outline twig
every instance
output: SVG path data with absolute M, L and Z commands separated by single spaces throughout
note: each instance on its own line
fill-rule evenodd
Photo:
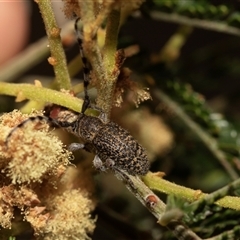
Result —
M 197 124 L 187 115 L 179 105 L 168 97 L 165 93 L 160 90 L 155 89 L 153 92 L 156 98 L 157 98 L 165 103 L 169 108 L 173 110 L 176 115 L 185 123 L 187 127 L 191 129 L 202 141 L 206 146 L 218 160 L 226 170 L 232 179 L 235 180 L 239 177 L 237 173 L 233 168 L 226 158 L 225 153 L 221 151 L 218 147 L 218 145 L 217 141 L 208 134 Z
M 216 236 L 210 238 L 204 239 L 207 240 L 227 240 L 240 239 L 238 238 L 240 235 L 240 230 L 239 226 L 237 226 L 232 230 L 226 231 Z
M 215 191 L 196 201 L 191 204 L 193 206 L 195 206 L 195 210 L 196 210 L 207 204 L 210 205 L 216 202 L 217 203 L 219 203 L 219 201 L 227 198 L 226 195 L 231 193 L 233 191 L 239 189 L 240 183 L 240 179 L 238 179 L 228 185 Z M 235 197 L 235 200 L 232 199 L 232 203 L 231 201 L 230 203 L 233 206 L 230 208 L 237 210 L 239 210 L 240 208 L 240 199 L 239 197 Z M 229 199 L 226 201 L 223 202 L 229 204 Z M 238 198 L 238 202 L 237 200 Z
M 123 181 L 124 185 L 125 184 L 129 191 L 131 191 L 140 202 L 155 216 L 158 221 L 159 224 L 163 225 L 163 222 L 162 220 L 168 212 L 165 212 L 166 208 L 166 205 L 148 188 L 138 176 L 133 176 L 128 174 L 128 173 L 117 170 L 119 171 L 115 172 L 116 177 Z M 165 226 L 173 232 L 178 239 L 182 239 L 201 240 L 197 235 L 181 223 L 179 219 L 175 219 L 179 216 L 173 216 L 173 219 L 171 219 L 163 226 Z
M 120 11 L 118 10 L 112 10 L 109 15 L 106 29 L 106 33 L 104 49 L 103 62 L 105 70 L 104 74 L 104 78 L 99 87 L 97 102 L 99 106 L 103 106 L 104 111 L 109 115 L 114 101 L 113 96 L 114 98 L 114 92 L 115 86 L 119 72 L 116 68 L 116 55 L 119 25 L 120 15 Z
M 200 190 L 195 190 L 178 185 L 174 183 L 168 181 L 160 177 L 157 173 L 149 173 L 142 178 L 144 182 L 150 189 L 164 193 L 168 195 L 173 195 L 185 199 L 189 202 L 191 202 L 195 203 L 198 199 L 200 202 L 203 198 L 207 198 L 211 197 L 211 193 L 210 195 L 204 193 Z M 225 195 L 223 194 L 224 197 L 216 201 L 215 203 L 220 206 L 240 211 L 240 198 L 235 196 L 226 196 L 226 192 Z M 233 182 L 233 184 L 238 184 L 238 182 L 237 183 Z
M 50 52 L 51 52 L 51 56 L 48 60 L 51 65 L 52 65 L 54 69 L 55 75 L 59 88 L 60 89 L 70 89 L 71 87 L 71 80 L 68 72 L 66 60 L 64 51 L 62 45 L 60 35 L 60 28 L 58 28 L 53 11 L 51 5 L 51 1 L 47 0 L 39 0 L 35 2 L 37 2 L 43 19 L 48 37 Z
M 82 65 L 80 56 L 78 54 L 68 65 L 68 70 L 71 78 L 77 74 L 81 69 Z M 26 113 L 32 112 L 30 111 L 33 109 L 39 109 L 37 110 L 43 109 L 45 102 L 29 101 L 22 107 L 21 108 L 21 112 Z M 78 93 L 83 91 L 83 84 L 81 83 L 76 87 L 77 86 L 72 87 L 71 91 L 76 95 Z M 53 82 L 51 77 L 47 82 L 51 83 L 47 86 L 51 89 L 58 89 L 58 86 L 56 81 L 54 79 Z M 42 76 L 40 80 L 44 80 Z M 22 82 L 27 82 L 25 81 L 24 81 Z M 33 79 L 32 77 L 31 79 Z
M 79 113 L 83 102 L 83 100 L 64 93 L 46 88 L 40 87 L 34 85 L 28 84 L 22 84 L 4 83 L 0 83 L 0 94 L 15 96 L 20 100 L 28 99 L 36 101 L 40 101 L 45 103 L 49 102 L 52 103 L 69 108 Z
M 98 90 L 97 105 L 102 108 L 109 118 L 111 107 L 112 109 L 114 87 L 119 73 L 116 69 L 116 59 L 115 59 L 117 47 L 117 41 L 119 24 L 120 14 L 120 6 L 118 6 L 118 10 L 113 10 L 114 0 L 102 6 L 104 10 L 99 12 L 95 19 L 93 14 L 94 8 L 91 1 L 79 1 L 81 12 L 82 17 L 84 38 L 83 45 L 84 51 L 88 58 L 92 66 L 94 79 L 96 80 L 96 86 Z M 102 55 L 96 37 L 98 28 L 107 17 L 106 33 L 104 49 L 104 53 L 102 57 Z
M 153 19 L 166 21 L 167 22 L 172 22 L 178 24 L 182 24 L 191 26 L 205 29 L 224 33 L 233 35 L 238 36 L 240 36 L 240 29 L 233 27 L 229 26 L 225 23 L 220 23 L 206 20 L 202 20 L 198 19 L 190 18 L 173 13 L 171 14 L 166 13 L 157 11 L 154 11 L 150 13 L 150 15 Z
M 83 45 L 84 53 L 88 59 L 91 65 L 93 70 L 93 74 L 97 81 L 102 81 L 103 78 L 104 80 L 104 73 L 105 69 L 104 69 L 102 61 L 102 57 L 99 45 L 98 44 L 96 34 L 97 36 L 97 31 L 99 26 L 95 26 L 95 14 L 94 10 L 93 1 L 83 1 L 79 0 L 79 4 L 81 11 L 81 20 L 83 24 Z

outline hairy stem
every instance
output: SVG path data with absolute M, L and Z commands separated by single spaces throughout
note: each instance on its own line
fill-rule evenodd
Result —
M 96 18 L 94 18 L 94 8 L 91 2 L 87 1 L 78 1 L 81 9 L 82 20 L 84 28 L 83 27 L 84 38 L 83 45 L 84 51 L 87 57 L 91 64 L 93 71 L 92 79 L 94 79 L 98 92 L 97 105 L 105 111 L 109 118 L 113 100 L 113 94 L 116 81 L 120 70 L 116 68 L 116 58 L 117 42 L 119 25 L 120 13 L 120 4 L 118 10 L 113 9 L 114 4 L 113 0 L 103 6 L 104 10 L 99 12 Z M 97 32 L 99 28 L 105 19 L 107 19 L 106 33 L 104 49 L 104 54 L 102 54 L 99 46 L 97 42 Z
M 201 201 L 204 198 L 210 198 L 212 194 L 207 194 L 202 192 L 201 190 L 195 190 L 178 185 L 161 178 L 158 174 L 150 173 L 147 174 L 147 175 L 142 178 L 144 182 L 150 189 L 164 193 L 168 195 L 171 194 L 175 196 L 180 197 L 187 200 L 189 202 L 194 202 L 194 204 L 197 200 Z M 231 196 L 225 196 L 223 192 L 223 197 L 215 202 L 216 204 L 220 206 L 237 210 L 240 210 L 240 199 L 239 197 Z M 236 180 L 236 182 L 232 182 L 233 186 L 237 185 L 238 187 L 239 185 L 239 180 Z M 227 186 L 224 188 L 217 191 L 221 191 L 226 191 Z
M 36 101 L 40 101 L 46 103 L 50 102 L 73 110 L 77 112 L 80 112 L 83 101 L 83 100 L 74 97 L 65 93 L 64 93 L 46 88 L 41 87 L 29 84 L 22 84 L 4 83 L 0 83 L 0 94 L 15 96 L 20 100 L 28 99 Z
M 50 53 L 51 51 L 51 56 L 48 60 L 51 65 L 53 66 L 55 74 L 59 89 L 70 89 L 71 87 L 71 80 L 68 72 L 66 60 L 64 51 L 62 45 L 60 35 L 60 31 L 61 31 L 58 27 L 56 23 L 55 17 L 51 6 L 51 1 L 45 0 L 39 0 L 35 2 L 37 2 L 44 22 L 49 43 Z
M 116 58 L 115 60 L 116 55 L 118 35 L 119 24 L 120 16 L 120 11 L 118 10 L 112 10 L 109 15 L 107 24 L 105 41 L 103 59 L 104 68 L 105 70 L 104 79 L 102 80 L 98 90 L 98 95 L 97 104 L 102 107 L 108 116 L 110 116 L 110 113 L 114 99 L 113 100 L 114 94 L 115 86 L 120 70 L 116 68 Z

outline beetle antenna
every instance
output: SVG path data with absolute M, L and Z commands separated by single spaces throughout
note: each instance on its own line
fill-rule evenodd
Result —
M 89 76 L 90 70 L 89 63 L 84 53 L 83 46 L 83 27 L 79 28 L 78 24 L 80 20 L 80 18 L 77 18 L 75 21 L 75 29 L 77 37 L 77 40 L 81 57 L 82 58 L 83 68 L 83 72 L 84 96 L 84 102 L 82 106 L 81 113 L 84 113 L 89 106 L 90 104 L 90 100 L 87 89 L 90 82 L 90 78 Z

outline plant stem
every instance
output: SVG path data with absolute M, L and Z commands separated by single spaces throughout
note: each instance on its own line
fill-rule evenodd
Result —
M 91 64 L 93 71 L 92 79 L 94 78 L 98 92 L 97 104 L 109 117 L 112 106 L 114 89 L 115 85 L 119 72 L 116 66 L 116 55 L 118 34 L 120 14 L 120 4 L 118 10 L 113 9 L 114 1 L 111 1 L 104 5 L 104 10 L 99 13 L 95 19 L 94 16 L 94 8 L 91 2 L 87 1 L 78 1 L 81 9 L 82 20 L 84 28 L 83 27 L 84 38 L 83 45 L 84 51 L 87 57 Z M 105 40 L 104 50 L 104 54 L 101 54 L 100 48 L 97 42 L 97 37 L 96 39 L 97 31 L 102 23 L 107 17 L 106 35 Z
M 48 102 L 56 104 L 73 110 L 77 112 L 80 112 L 83 101 L 83 100 L 74 97 L 69 94 L 64 93 L 46 88 L 40 87 L 34 85 L 28 84 L 22 84 L 4 83 L 0 83 L 0 94 L 4 94 L 8 95 L 15 96 L 21 100 L 28 99 L 36 101 L 40 101 L 46 103 Z
M 50 53 L 51 51 L 51 56 L 49 59 L 50 64 L 53 65 L 54 70 L 59 89 L 65 89 L 67 90 L 71 88 L 71 80 L 68 72 L 66 60 L 64 51 L 62 45 L 60 35 L 60 30 L 57 25 L 56 22 L 55 18 L 51 5 L 51 1 L 47 0 L 39 0 L 35 2 L 37 2 L 44 22 L 49 43 Z
M 99 85 L 99 81 L 100 83 L 104 78 L 104 70 L 102 57 L 101 53 L 100 48 L 97 41 L 97 37 L 96 37 L 99 26 L 95 24 L 95 15 L 93 3 L 92 1 L 83 1 L 79 0 L 79 5 L 81 10 L 81 14 L 82 18 L 81 19 L 83 26 L 83 44 L 84 54 L 87 58 L 90 63 L 92 68 L 92 72 L 91 76 L 92 80 L 96 80 L 96 85 Z M 103 106 L 98 106 L 101 107 Z
M 149 172 L 147 175 L 142 178 L 144 182 L 150 189 L 158 191 L 164 193 L 168 195 L 171 194 L 175 196 L 180 197 L 187 200 L 188 202 L 192 202 L 195 203 L 196 199 L 200 201 L 204 198 L 210 198 L 212 194 L 208 194 L 204 193 L 200 190 L 195 190 L 178 185 L 170 182 L 164 179 L 163 179 L 156 174 L 152 173 Z M 240 211 L 240 199 L 239 197 L 231 196 L 225 196 L 215 202 L 218 205 L 227 208 L 229 208 Z M 239 184 L 239 180 L 237 180 L 231 184 L 235 185 L 234 186 Z M 222 190 L 226 191 L 227 185 L 226 187 L 219 190 L 218 191 Z
M 120 10 L 112 10 L 109 15 L 107 23 L 105 41 L 103 59 L 103 63 L 105 71 L 104 78 L 101 82 L 98 91 L 97 105 L 101 106 L 108 116 L 110 116 L 110 113 L 114 99 L 113 100 L 114 95 L 115 85 L 120 71 L 116 66 L 116 55 L 119 25 L 120 19 Z
M 238 239 L 240 231 L 239 226 L 235 226 L 233 230 L 225 231 L 222 233 L 216 236 L 209 238 L 204 239 L 206 240 L 222 240 L 226 239 L 227 240 Z
M 140 202 L 155 216 L 158 221 L 158 223 L 162 225 L 162 223 L 161 219 L 164 218 L 167 213 L 166 211 L 166 207 L 165 203 L 160 200 L 157 195 L 152 192 L 144 183 L 138 176 L 134 176 L 130 175 L 125 172 L 123 174 L 121 170 L 117 170 L 119 171 L 115 171 L 115 173 L 116 177 L 123 181 L 124 185 L 125 184 L 129 191 L 131 191 Z M 182 224 L 179 220 L 179 219 L 171 221 L 171 218 L 170 221 L 163 226 L 165 226 L 173 232 L 178 239 L 183 239 L 183 237 L 187 235 L 188 239 L 197 240 L 202 240 L 195 233 Z
M 160 20 L 173 23 L 186 25 L 201 28 L 218 32 L 220 32 L 237 36 L 240 36 L 240 29 L 235 27 L 229 26 L 226 23 L 216 22 L 205 20 L 189 18 L 178 14 L 172 13 L 170 14 L 162 12 L 157 11 L 153 11 L 150 15 L 152 19 Z

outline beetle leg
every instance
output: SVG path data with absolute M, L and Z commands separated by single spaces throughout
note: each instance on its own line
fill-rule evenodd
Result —
M 84 113 L 89 106 L 90 102 L 90 99 L 87 90 L 87 88 L 90 82 L 90 78 L 89 74 L 90 72 L 90 68 L 89 63 L 84 53 L 83 46 L 83 27 L 79 28 L 78 23 L 80 21 L 80 17 L 75 20 L 75 31 L 77 35 L 77 39 L 79 47 L 80 53 L 81 59 L 82 57 L 83 69 L 83 76 L 84 94 L 84 101 L 82 106 L 81 113 Z
M 98 119 L 101 119 L 105 124 L 109 122 L 109 120 L 106 113 L 102 111 L 101 111 L 98 117 L 100 118 Z
M 113 169 L 115 164 L 115 162 L 111 159 L 107 159 L 105 162 L 105 167 L 106 165 L 107 169 Z
M 74 151 L 78 151 L 76 150 L 82 149 L 86 146 L 85 145 L 80 143 L 72 143 L 68 146 L 68 150 L 73 152 Z
M 93 164 L 97 170 L 104 171 L 106 171 L 106 169 L 102 161 L 99 157 L 98 155 L 95 155 L 93 162 Z

